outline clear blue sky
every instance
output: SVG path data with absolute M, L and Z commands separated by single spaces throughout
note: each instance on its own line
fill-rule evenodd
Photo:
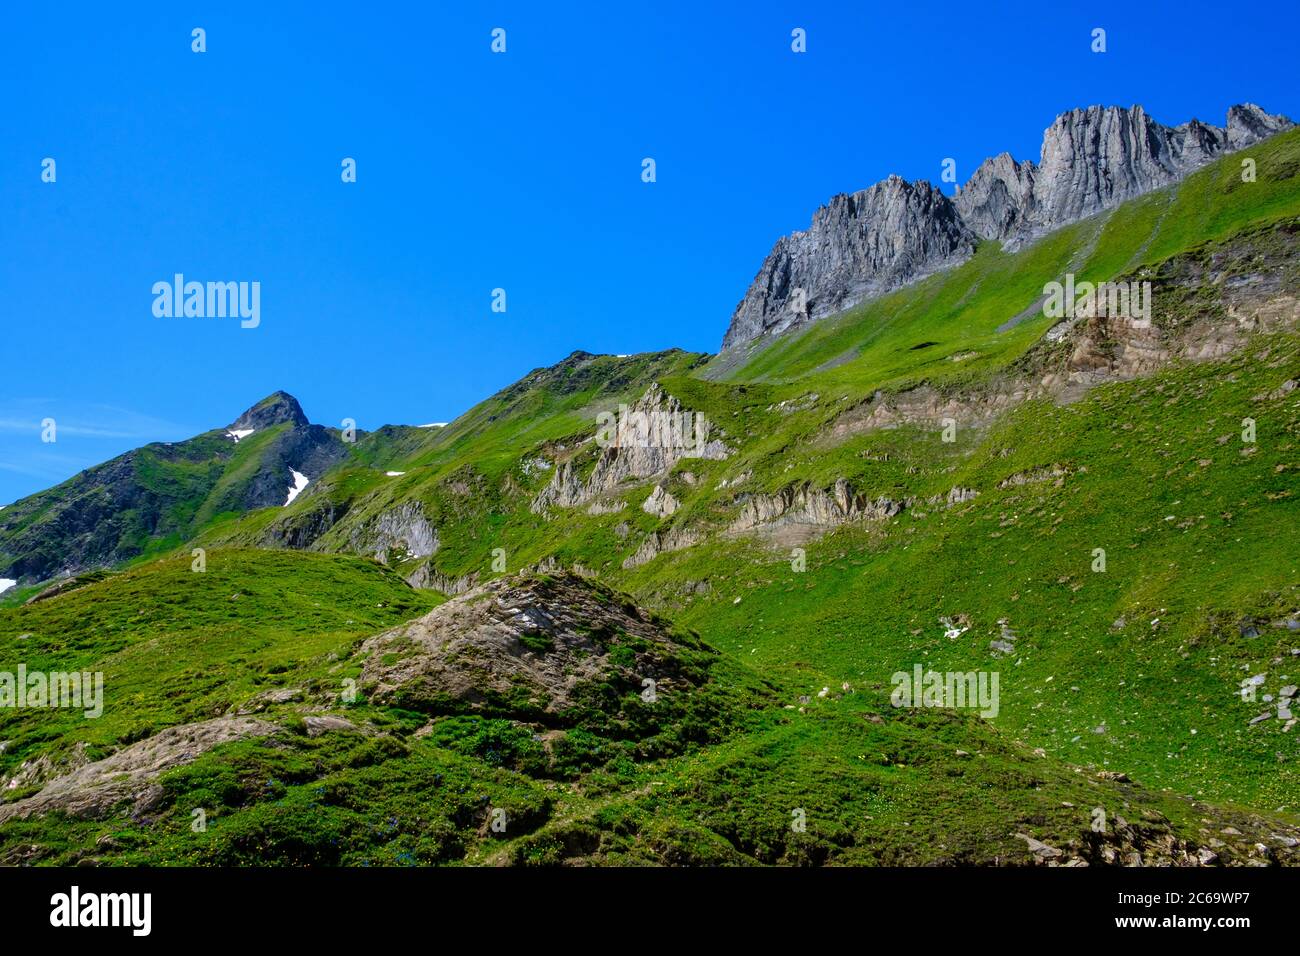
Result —
M 1036 160 L 1042 131 L 1057 113 L 1077 105 L 1142 103 L 1161 122 L 1222 121 L 1228 105 L 1245 100 L 1297 117 L 1295 3 L 1135 3 L 624 3 L 104 3 L 7 4 L 0 33 L 0 287 L 5 315 L 0 403 L 0 505 L 150 440 L 176 440 L 231 421 L 245 407 L 279 387 L 299 397 L 312 420 L 331 425 L 351 416 L 363 427 L 448 420 L 500 387 L 575 350 L 627 353 L 671 347 L 715 351 L 735 305 L 779 234 L 806 227 L 815 208 L 835 193 L 863 188 L 891 173 L 938 181 L 943 157 L 955 157 L 961 180 L 985 157 L 1003 150 Z M 261 282 L 261 327 L 245 331 L 233 320 L 155 319 L 151 286 L 179 271 L 191 279 Z M 57 444 L 40 443 L 39 421 L 51 416 L 61 425 Z M 1089 52 L 1092 28 L 1108 30 L 1108 53 Z M 357 159 L 358 183 L 340 182 L 342 158 Z M 808 53 L 790 52 L 792 28 L 806 28 Z M 492 28 L 507 29 L 507 53 L 490 52 Z M 191 28 L 207 30 L 207 53 L 191 53 Z M 656 159 L 658 182 L 641 183 L 641 159 Z M 506 288 L 508 312 L 490 311 L 492 288 Z M 57 183 L 41 183 L 42 158 L 57 160 Z

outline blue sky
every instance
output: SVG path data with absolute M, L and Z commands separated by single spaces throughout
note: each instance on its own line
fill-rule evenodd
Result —
M 778 235 L 807 226 L 814 209 L 835 193 L 863 188 L 891 173 L 938 181 L 944 157 L 954 157 L 961 180 L 985 157 L 1004 150 L 1036 160 L 1042 131 L 1057 113 L 1077 105 L 1142 103 L 1161 122 L 1222 121 L 1228 105 L 1247 100 L 1300 117 L 1295 68 L 1296 4 L 1127 3 L 885 4 L 864 3 L 436 4 L 220 3 L 81 3 L 8 5 L 0 38 L 0 279 L 5 315 L 0 403 L 0 505 L 150 440 L 175 440 L 230 422 L 248 405 L 280 387 L 298 396 L 312 420 L 333 425 L 350 416 L 362 427 L 447 420 L 529 371 L 577 350 L 626 353 L 675 347 L 714 352 L 737 302 Z M 261 282 L 261 326 L 243 330 L 236 320 L 155 318 L 151 286 L 180 272 L 192 280 Z M 1092 28 L 1107 29 L 1107 53 L 1089 52 Z M 57 443 L 41 443 L 40 420 L 59 422 Z M 793 28 L 807 30 L 807 54 L 790 52 Z M 357 183 L 340 182 L 343 157 L 357 160 Z M 206 29 L 207 53 L 191 52 L 192 28 Z M 642 158 L 656 159 L 657 183 L 641 182 Z M 494 27 L 506 29 L 507 53 L 490 52 Z M 490 311 L 493 288 L 506 289 L 507 312 Z M 57 182 L 41 182 L 43 158 L 55 158 Z

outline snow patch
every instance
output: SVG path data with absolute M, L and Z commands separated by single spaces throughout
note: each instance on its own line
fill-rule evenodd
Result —
M 294 485 L 288 489 L 288 496 L 284 506 L 291 504 L 295 499 L 307 486 L 309 482 L 309 477 L 290 468 L 294 481 Z
M 393 477 L 405 475 L 405 471 L 387 471 L 385 476 Z
M 0 578 L 0 594 L 16 586 L 17 580 L 5 578 Z
M 447 422 L 439 422 L 435 423 L 432 423 L 415 426 L 421 428 L 439 428 L 446 427 Z
M 255 429 L 242 429 L 240 430 L 231 430 L 227 431 L 227 436 L 232 438 L 237 443 L 242 439 L 254 433 Z

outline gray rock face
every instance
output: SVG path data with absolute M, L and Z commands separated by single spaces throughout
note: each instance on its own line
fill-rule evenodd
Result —
M 978 239 L 1001 239 L 1011 247 L 1171 183 L 1227 152 L 1244 148 L 1295 125 L 1287 118 L 1269 114 L 1251 103 L 1231 107 L 1223 128 L 1193 120 L 1173 128 L 1154 121 L 1140 105 L 1127 108 L 1094 106 L 1061 114 L 1045 132 L 1039 162 L 1018 162 L 1005 152 L 983 162 L 951 201 L 927 182 L 907 183 L 895 176 L 859 193 L 838 196 L 815 213 L 811 229 L 780 238 L 734 313 L 723 341 L 724 350 L 743 345 L 763 335 L 780 333 L 895 289 L 970 258 Z
M 975 237 L 964 225 L 951 201 L 926 181 L 909 183 L 895 176 L 862 191 L 838 195 L 815 213 L 810 229 L 780 238 L 732 317 L 723 348 L 838 312 L 865 298 L 891 290 L 944 266 L 962 261 L 974 251 Z
M 655 517 L 664 518 L 673 515 L 680 506 L 679 501 L 660 484 L 655 486 L 651 493 L 642 505 L 642 510 Z
M 350 544 L 355 553 L 371 555 L 377 560 L 386 563 L 390 553 L 395 550 L 408 558 L 420 558 L 432 556 L 440 546 L 438 531 L 425 519 L 420 502 L 408 502 L 382 513 L 370 525 L 354 532 Z
M 644 539 L 633 554 L 628 556 L 622 563 L 623 569 L 632 569 L 648 563 L 660 554 L 692 547 L 703 540 L 703 536 L 700 532 L 684 527 L 674 527 L 662 532 L 654 530 Z
M 1038 169 L 1033 162 L 1017 162 L 1007 152 L 984 161 L 954 199 L 954 203 L 967 226 L 983 239 L 995 239 L 1012 234 L 1027 224 L 1035 211 L 1034 190 Z
M 533 513 L 545 514 L 548 509 L 573 507 L 593 500 L 625 483 L 664 474 L 679 461 L 691 458 L 722 460 L 730 452 L 719 439 L 711 438 L 713 425 L 700 414 L 684 410 L 679 401 L 654 382 L 636 402 L 619 412 L 598 456 L 590 476 L 584 483 L 578 478 L 571 459 L 558 464 L 548 485 L 531 503 Z
M 476 571 L 457 577 L 450 576 L 439 571 L 428 562 L 420 566 L 405 579 L 412 587 L 435 590 L 447 596 L 453 596 L 465 593 L 478 586 L 480 574 Z
M 1006 154 L 984 162 L 954 201 L 968 225 L 984 238 L 1032 238 L 1173 182 L 1227 152 L 1250 146 L 1293 125 L 1286 117 L 1271 115 L 1251 103 L 1230 108 L 1225 129 L 1192 120 L 1177 127 L 1166 127 L 1150 117 L 1141 106 L 1076 109 L 1058 117 L 1045 132 L 1039 164 L 1017 164 Z
M 775 495 L 753 495 L 746 500 L 739 515 L 729 528 L 733 532 L 742 532 L 764 526 L 792 523 L 828 527 L 834 527 L 854 520 L 882 520 L 899 515 L 910 503 L 881 497 L 874 500 L 856 492 L 847 480 L 839 478 L 831 489 L 825 490 L 805 484 L 788 486 Z
M 1248 103 L 1234 106 L 1229 109 L 1227 116 L 1227 129 L 1228 147 L 1232 150 L 1244 148 L 1294 126 L 1294 122 L 1279 114 L 1269 114 L 1255 104 Z
M 1033 230 L 1044 231 L 1075 221 L 1172 182 L 1226 149 L 1226 131 L 1194 121 L 1172 129 L 1156 122 L 1141 108 L 1093 107 L 1061 114 L 1045 133 L 1035 188 L 1033 212 L 1027 219 Z

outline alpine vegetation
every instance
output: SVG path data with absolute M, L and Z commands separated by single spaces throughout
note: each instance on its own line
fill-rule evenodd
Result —
M 174 55 L 136 50 L 143 72 L 189 71 L 177 89 L 203 92 L 197 118 L 236 116 L 274 139 L 252 159 L 273 164 L 263 193 L 207 178 L 249 171 L 246 136 L 201 136 L 211 168 L 157 136 L 147 145 L 187 172 L 139 188 L 200 184 L 195 218 L 109 262 L 125 353 L 149 355 L 149 375 L 124 375 L 98 325 L 73 325 L 64 349 L 20 348 L 0 421 L 0 494 L 0 867 L 395 867 L 469 866 L 1258 867 L 1300 864 L 1300 128 L 1250 103 L 1231 107 L 1221 125 L 1157 122 L 1141 107 L 1015 101 L 982 110 L 979 124 L 929 124 L 915 142 L 871 135 L 886 109 L 825 72 L 834 46 L 819 26 L 763 21 L 765 55 L 749 41 L 694 44 L 735 66 L 731 86 L 659 103 L 664 90 L 708 82 L 707 70 L 654 70 L 654 83 L 593 82 L 586 40 L 547 50 L 554 36 L 586 36 L 548 7 L 549 28 L 480 25 L 456 95 L 493 94 L 434 122 L 404 60 L 378 125 L 348 117 L 366 98 L 321 95 L 299 114 L 300 90 L 364 18 L 302 57 L 257 56 L 258 78 L 292 64 L 294 82 L 243 97 L 248 45 L 223 17 L 190 57 L 181 27 L 140 31 L 143 44 L 174 33 Z M 20 135 L 15 225 L 59 226 L 59 211 L 141 164 L 87 170 L 99 151 L 66 145 L 57 110 Z M 150 900 L 72 890 L 51 901 L 55 926 L 150 926 Z M 180 262 L 204 275 L 261 275 L 293 307 L 252 337 L 199 334 L 209 326 L 259 328 L 261 282 L 170 279 L 152 285 L 154 323 L 141 313 L 143 282 Z M 620 93 L 611 115 L 578 98 L 569 119 L 529 115 L 569 91 L 546 71 L 568 60 L 587 94 Z M 772 137 L 772 83 L 826 98 L 808 108 L 777 98 L 811 136 Z M 1117 22 L 1092 56 L 1078 27 L 1070 82 L 1122 49 Z M 990 143 L 1046 127 L 1035 157 L 981 159 Z M 843 187 L 800 232 L 776 238 L 833 173 Z M 925 116 L 905 88 L 944 71 L 911 70 L 887 99 L 895 115 Z M 733 184 L 676 136 L 727 147 Z M 12 245 L 21 277 L 49 243 L 35 230 Z M 106 427 L 130 402 L 153 409 L 148 427 Z M 709 124 L 732 95 L 753 97 L 720 135 Z M 87 429 L 68 395 L 81 387 L 104 428 Z M 619 49 L 597 72 L 655 68 Z M 703 329 L 710 353 L 656 345 Z M 439 29 L 440 44 L 439 58 L 462 56 L 462 30 Z M 59 177 L 39 182 L 40 157 L 55 150 Z M 852 179 L 892 168 L 929 178 Z M 393 43 L 347 43 L 360 59 Z M 101 247 L 136 242 L 125 223 Z

